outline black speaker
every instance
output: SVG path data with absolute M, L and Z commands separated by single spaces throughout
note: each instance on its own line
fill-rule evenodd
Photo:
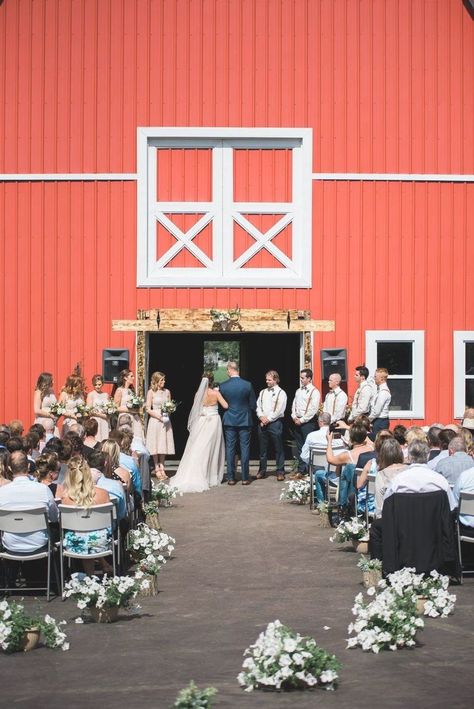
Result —
M 347 349 L 323 349 L 321 352 L 321 371 L 323 380 L 327 380 L 331 374 L 336 373 L 340 374 L 343 382 L 347 381 Z
M 105 383 L 116 383 L 121 370 L 129 368 L 129 350 L 119 349 L 104 349 L 102 355 L 102 375 Z

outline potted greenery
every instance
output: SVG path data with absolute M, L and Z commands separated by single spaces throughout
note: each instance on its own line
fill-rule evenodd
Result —
M 60 628 L 66 621 L 57 622 L 48 613 L 43 617 L 30 615 L 26 613 L 23 605 L 15 602 L 8 603 L 6 599 L 0 602 L 0 646 L 4 652 L 9 653 L 21 651 L 26 652 L 36 648 L 42 635 L 45 645 L 50 648 L 68 650 L 70 644 L 66 642 L 67 636 Z
M 310 482 L 306 479 L 296 479 L 285 482 L 285 486 L 282 490 L 280 497 L 280 500 L 303 505 L 308 501 L 310 492 Z
M 354 517 L 349 520 L 345 520 L 341 521 L 335 530 L 333 536 L 329 538 L 331 542 L 342 543 L 351 540 L 354 550 L 360 553 L 368 553 L 368 533 L 367 524 L 357 517 Z
M 318 503 L 316 507 L 316 523 L 318 527 L 325 528 L 330 528 L 331 526 L 330 518 L 329 513 L 329 506 L 327 502 L 323 501 Z
M 155 500 L 151 500 L 143 505 L 143 509 L 145 516 L 145 524 L 149 527 L 158 531 L 162 530 L 161 529 L 161 525 L 159 519 L 159 503 Z
M 363 582 L 366 589 L 372 586 L 376 586 L 382 578 L 382 562 L 378 559 L 372 559 L 362 554 L 357 566 L 362 571 L 363 577 Z
M 213 698 L 217 693 L 217 689 L 213 687 L 207 687 L 201 690 L 192 680 L 188 686 L 180 691 L 174 704 L 173 707 L 179 709 L 199 709 L 197 708 L 207 709 L 211 707 L 213 702 Z
M 316 687 L 333 690 L 337 685 L 340 664 L 336 657 L 317 645 L 316 641 L 310 637 L 304 637 L 283 624 L 278 620 L 274 620 L 259 636 L 256 642 L 245 650 L 242 670 L 238 676 L 239 684 L 248 691 L 256 689 L 270 689 L 279 691 L 290 689 L 304 689 Z
M 159 482 L 154 484 L 150 492 L 151 501 L 154 501 L 160 507 L 170 507 L 173 505 L 173 501 L 178 495 L 178 489 L 164 482 Z M 183 493 L 179 493 L 181 497 Z

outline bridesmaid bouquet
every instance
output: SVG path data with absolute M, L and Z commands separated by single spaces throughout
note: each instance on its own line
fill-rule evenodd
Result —
M 162 419 L 165 424 L 169 421 L 169 416 L 176 411 L 178 404 L 175 400 L 171 400 L 163 403 L 161 407 Z
M 133 393 L 129 398 L 126 405 L 128 409 L 133 410 L 138 410 L 142 407 L 144 403 L 144 399 L 141 397 Z
M 97 403 L 93 408 L 93 412 L 109 416 L 114 415 L 117 411 L 117 406 L 112 399 L 105 400 L 107 401 Z
M 66 410 L 66 409 L 62 402 L 56 401 L 49 406 L 49 410 L 51 414 L 57 417 L 59 417 L 65 414 Z
M 89 406 L 88 405 L 79 403 L 80 404 L 77 404 L 75 413 L 78 418 L 86 418 L 90 416 L 93 412 L 93 407 Z

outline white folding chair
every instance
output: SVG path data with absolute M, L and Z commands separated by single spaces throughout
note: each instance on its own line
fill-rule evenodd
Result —
M 51 535 L 47 509 L 45 505 L 39 507 L 9 508 L 0 508 L 0 535 L 1 541 L 0 558 L 9 561 L 17 561 L 21 563 L 43 559 L 47 559 L 47 584 L 43 587 L 28 588 L 30 591 L 46 590 L 48 603 L 50 599 L 51 563 L 52 561 L 57 585 L 59 589 L 57 569 L 54 557 L 54 546 L 51 542 Z M 18 534 L 29 534 L 47 531 L 47 543 L 44 547 L 26 554 L 8 550 L 3 544 L 3 533 Z M 5 576 L 4 591 L 14 591 L 19 589 L 13 587 L 7 587 L 7 580 Z
M 311 448 L 310 451 L 309 471 L 310 475 L 310 510 L 314 509 L 314 495 L 315 491 L 314 480 L 314 472 L 318 469 L 326 469 L 328 465 L 326 455 L 326 447 L 322 448 Z
M 464 570 L 462 558 L 462 542 L 474 544 L 474 538 L 463 534 L 460 525 L 460 521 L 459 519 L 460 515 L 470 515 L 474 516 L 474 493 L 464 492 L 460 492 L 457 520 L 457 528 L 458 548 L 460 568 L 460 582 L 462 585 L 463 575 L 474 574 L 474 570 L 468 571 Z
M 82 533 L 87 532 L 99 531 L 110 528 L 113 535 L 114 523 L 114 513 L 115 507 L 113 503 L 109 503 L 93 506 L 89 508 L 76 506 L 62 505 L 59 506 L 60 516 L 60 560 L 61 582 L 61 592 L 64 596 L 64 557 L 85 560 L 90 560 L 104 558 L 111 555 L 114 577 L 116 573 L 116 554 L 117 540 L 112 537 L 111 549 L 86 555 L 71 551 L 64 548 L 64 532 L 69 531 Z

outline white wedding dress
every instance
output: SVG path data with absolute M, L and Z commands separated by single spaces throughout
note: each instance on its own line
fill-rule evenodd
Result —
M 190 434 L 176 474 L 170 481 L 171 486 L 177 487 L 180 492 L 201 492 L 220 484 L 224 475 L 225 451 L 221 419 L 218 412 L 218 404 L 208 406 L 199 405 L 199 409 L 190 429 Z

